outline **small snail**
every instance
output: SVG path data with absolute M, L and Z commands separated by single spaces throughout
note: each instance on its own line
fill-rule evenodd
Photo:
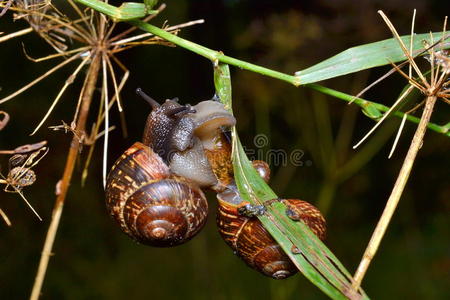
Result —
M 242 201 L 237 190 L 232 187 L 217 195 L 219 203 L 217 222 L 219 232 L 224 240 L 245 263 L 265 275 L 277 279 L 283 279 L 295 274 L 298 270 L 276 241 L 272 237 L 257 218 L 245 216 L 242 211 L 243 205 Z M 325 220 L 319 211 L 312 205 L 308 202 L 297 199 L 282 199 L 281 201 L 288 207 L 287 212 L 288 216 L 295 216 L 297 220 L 302 220 L 322 241 L 325 237 Z
M 233 250 L 246 264 L 267 276 L 277 279 L 283 279 L 295 274 L 298 270 L 276 241 L 272 237 L 267 231 L 259 220 L 254 216 L 265 213 L 265 206 L 252 206 L 244 202 L 241 198 L 237 189 L 236 184 L 230 184 L 221 192 L 217 194 L 218 203 L 217 224 L 220 234 L 225 241 Z M 301 220 L 322 240 L 325 238 L 326 226 L 325 220 L 320 211 L 308 202 L 297 199 L 280 199 L 287 207 L 286 212 L 289 217 L 295 220 Z M 270 176 L 270 170 L 267 164 L 263 161 L 253 161 L 252 164 L 262 178 L 267 182 Z M 222 169 L 219 173 L 223 173 Z
M 205 130 L 213 130 L 217 127 L 235 124 L 235 119 L 222 108 L 218 109 L 214 101 L 207 101 L 198 107 L 182 106 L 175 100 L 167 100 L 161 105 L 140 91 L 136 91 L 151 104 L 152 110 L 147 120 L 144 132 L 143 143 L 137 142 L 128 149 L 115 163 L 108 175 L 106 189 L 106 205 L 110 214 L 119 224 L 124 232 L 140 243 L 160 247 L 167 247 L 181 244 L 189 240 L 199 232 L 206 222 L 208 206 L 205 196 L 200 188 L 218 183 L 212 171 L 203 149 L 203 144 L 193 132 L 201 133 Z

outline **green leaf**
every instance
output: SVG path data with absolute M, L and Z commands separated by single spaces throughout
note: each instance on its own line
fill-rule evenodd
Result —
M 144 5 L 145 3 L 146 10 L 150 10 L 157 4 L 158 0 L 144 0 Z
M 100 1 L 96 0 L 76 0 L 76 1 L 102 13 L 111 17 L 115 22 L 120 21 L 128 21 L 142 18 L 149 14 L 155 13 L 158 11 L 150 10 L 144 3 L 130 2 L 126 2 L 122 3 L 120 7 L 116 7 L 105 2 Z
M 367 105 L 362 107 L 362 112 L 368 117 L 372 119 L 377 121 L 383 117 L 383 113 L 374 106 L 369 104 Z
M 386 40 L 358 46 L 346 50 L 307 69 L 296 72 L 295 75 L 299 80 L 302 85 L 340 76 L 371 68 L 405 60 L 406 58 L 396 39 L 392 38 Z M 413 53 L 418 54 L 424 49 L 424 40 L 430 45 L 434 42 L 430 40 L 430 33 L 414 35 L 413 48 Z M 443 36 L 442 32 L 436 32 L 432 34 L 435 43 Z M 400 37 L 408 48 L 410 44 L 410 35 Z M 450 43 L 443 43 L 442 49 L 450 48 Z M 445 39 L 450 38 L 446 34 Z
M 230 77 L 231 79 L 229 67 L 227 64 L 220 64 L 216 63 L 214 67 L 214 83 L 216 91 L 216 95 L 221 101 L 224 105 L 226 109 L 232 113 L 232 91 L 230 81 Z
M 309 229 L 303 222 L 293 222 L 285 213 L 286 207 L 280 202 L 275 202 L 267 207 L 267 213 L 259 217 L 264 226 L 281 246 L 297 267 L 308 279 L 332 299 L 369 299 L 365 293 L 360 289 L 356 293 L 351 287 L 351 275 L 332 253 Z M 233 129 L 233 148 L 232 155 L 235 179 L 242 198 L 253 204 L 262 204 L 266 201 L 278 198 L 276 195 L 258 174 L 247 157 L 237 135 L 235 127 Z M 231 108 L 232 99 L 230 77 L 228 65 L 219 63 L 215 68 L 214 79 L 217 94 L 226 107 Z M 292 251 L 293 246 L 299 249 L 300 253 L 295 255 Z

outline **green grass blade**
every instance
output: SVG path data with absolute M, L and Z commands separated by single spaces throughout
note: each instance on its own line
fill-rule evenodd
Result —
M 371 68 L 405 60 L 406 58 L 397 41 L 393 38 L 350 48 L 332 57 L 304 70 L 299 71 L 295 73 L 301 84 L 306 84 L 320 81 Z M 414 35 L 413 48 L 413 53 L 417 56 L 424 48 L 424 40 L 430 45 L 437 41 L 443 36 L 442 32 L 434 32 L 432 42 L 429 33 Z M 410 35 L 401 37 L 406 46 L 410 44 Z M 450 48 L 450 43 L 443 43 L 439 48 L 445 49 Z M 448 39 L 450 35 L 445 35 L 443 39 Z
M 267 207 L 268 211 L 265 215 L 258 217 L 264 226 L 281 246 L 297 267 L 308 279 L 332 299 L 368 299 L 367 295 L 362 291 L 358 294 L 351 289 L 351 275 L 331 252 L 309 229 L 303 222 L 295 222 L 288 218 L 285 212 L 286 208 L 283 203 L 277 202 Z M 253 204 L 261 204 L 265 201 L 277 198 L 277 196 L 255 171 L 251 163 L 248 159 L 237 136 L 235 131 L 233 131 L 233 160 L 236 183 L 243 199 Z M 302 252 L 299 254 L 294 254 L 291 250 L 294 246 Z
M 288 218 L 285 212 L 286 208 L 282 203 L 276 202 L 267 207 L 269 212 L 259 218 L 266 228 L 289 256 L 301 272 L 314 284 L 332 299 L 368 299 L 367 295 L 360 289 L 358 294 L 351 289 L 351 275 L 325 245 L 301 222 L 295 222 Z M 232 156 L 236 183 L 243 199 L 253 204 L 261 204 L 265 201 L 277 198 L 277 196 L 256 172 L 246 155 L 234 128 L 233 129 L 233 152 Z M 224 64 L 219 64 L 215 66 L 214 79 L 216 94 L 230 111 L 232 102 L 230 76 L 228 65 Z M 294 245 L 301 250 L 301 254 L 294 254 L 291 250 Z

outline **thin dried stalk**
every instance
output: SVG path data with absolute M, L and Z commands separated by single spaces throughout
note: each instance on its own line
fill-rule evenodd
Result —
M 29 27 L 24 29 L 13 33 L 6 35 L 2 37 L 0 37 L 0 43 L 4 42 L 10 39 L 21 36 L 27 34 L 34 31 L 33 30 L 31 27 Z
M 385 208 L 375 229 L 355 274 L 352 286 L 357 291 L 367 270 L 379 246 L 397 206 L 406 185 L 419 150 L 422 145 L 427 126 L 430 121 L 434 106 L 438 97 L 446 93 L 445 87 L 450 73 L 450 64 L 445 64 L 449 59 L 447 53 L 443 54 L 434 50 L 434 46 L 427 48 L 430 54 L 431 76 L 429 83 L 414 61 L 411 53 L 407 49 L 391 22 L 383 12 L 378 11 L 383 18 L 405 54 L 410 65 L 409 74 L 405 74 L 398 66 L 393 65 L 398 72 L 409 81 L 410 85 L 409 90 L 414 87 L 418 89 L 426 96 L 424 109 L 418 126 L 412 140 L 408 151 L 399 174 Z M 412 69 L 418 74 L 420 81 L 416 81 L 411 77 Z M 443 29 L 443 36 L 445 35 L 447 19 L 445 19 Z M 442 59 L 435 60 L 436 55 L 442 55 Z M 421 103 L 412 109 L 415 110 L 423 104 Z M 430 40 L 433 41 L 432 35 Z
M 59 64 L 49 70 L 45 73 L 34 80 L 20 89 L 13 93 L 1 99 L 0 100 L 0 104 L 4 103 L 9 100 L 15 97 L 34 85 L 36 84 L 59 69 L 66 65 L 72 61 L 78 58 L 83 54 L 81 53 L 74 55 L 68 59 L 65 60 Z
M 0 117 L 1 115 L 0 124 L 0 130 L 1 130 L 6 126 L 9 121 L 10 117 L 8 113 L 4 111 L 0 111 Z
M 11 226 L 12 224 L 8 217 L 7 216 L 1 208 L 0 210 L 0 215 L 8 226 Z
M 109 111 L 108 86 L 107 88 L 108 81 L 106 61 L 105 56 L 102 59 L 103 82 L 103 90 L 102 88 L 104 104 L 105 118 L 105 134 L 103 152 L 103 162 L 102 171 L 103 187 L 106 188 L 106 180 L 107 166 L 108 148 L 109 130 L 108 132 L 109 124 Z
M 61 97 L 62 96 L 69 85 L 72 84 L 77 75 L 81 70 L 86 63 L 90 60 L 90 55 L 86 56 L 88 57 L 85 57 L 75 70 L 68 78 L 65 82 L 63 86 L 56 97 L 45 115 L 30 135 L 34 135 L 44 123 L 50 115 L 53 110 Z
M 427 98 L 421 119 L 413 138 L 409 149 L 391 194 L 388 200 L 385 208 L 366 249 L 362 259 L 354 276 L 353 287 L 356 291 L 359 287 L 372 259 L 377 251 L 381 241 L 397 206 L 409 177 L 418 152 L 422 144 L 428 123 L 430 120 L 437 97 L 433 96 Z
M 388 156 L 388 158 L 389 160 L 392 156 L 395 150 L 399 140 L 405 124 L 408 115 L 409 114 L 405 113 L 402 118 L 402 120 L 400 125 L 395 139 L 390 152 Z
M 73 172 L 77 156 L 81 145 L 79 140 L 75 135 L 71 142 L 68 154 L 65 168 L 62 179 L 58 184 L 58 192 L 54 207 L 53 209 L 52 218 L 45 240 L 37 273 L 30 298 L 30 300 L 37 300 L 40 294 L 45 276 L 48 264 L 61 216 L 69 185 Z M 88 75 L 88 79 L 86 87 L 83 94 L 81 107 L 77 124 L 76 130 L 83 133 L 85 130 L 86 122 L 91 102 L 95 88 L 101 63 L 101 54 L 96 54 L 93 55 L 92 61 Z

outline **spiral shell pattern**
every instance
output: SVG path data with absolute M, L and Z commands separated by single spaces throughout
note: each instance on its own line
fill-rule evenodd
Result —
M 178 245 L 187 241 L 200 231 L 206 222 L 208 206 L 205 196 L 199 188 L 182 178 L 173 176 L 167 166 L 159 156 L 150 148 L 141 143 L 137 142 L 124 153 L 115 163 L 108 176 L 106 190 L 106 205 L 110 214 L 119 224 L 122 230 L 128 235 L 140 243 L 160 247 L 166 247 Z

